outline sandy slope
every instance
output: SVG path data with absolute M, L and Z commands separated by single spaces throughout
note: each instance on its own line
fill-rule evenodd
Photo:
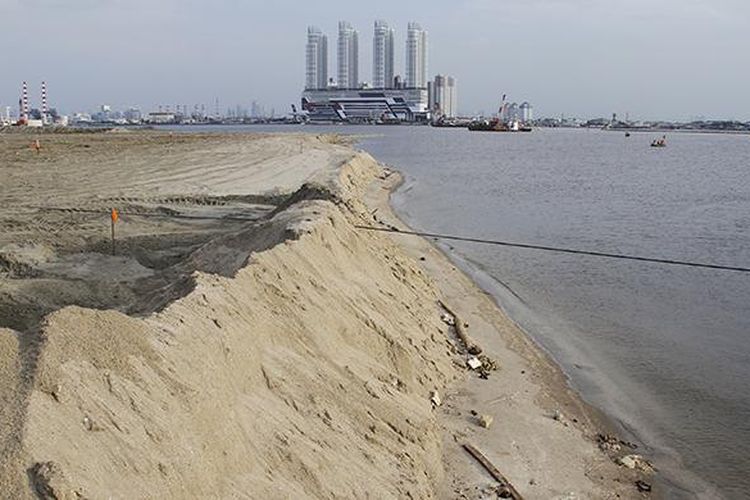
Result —
M 21 159 L 0 165 L 7 182 L 0 191 L 3 221 L 13 220 L 15 233 L 0 243 L 5 270 L 0 279 L 0 297 L 7 305 L 0 317 L 0 339 L 0 442 L 3 452 L 0 470 L 0 491 L 9 498 L 237 498 L 383 498 L 482 497 L 490 479 L 461 453 L 458 444 L 468 439 L 483 447 L 527 498 L 635 496 L 632 482 L 588 439 L 597 424 L 560 381 L 559 374 L 465 277 L 425 242 L 358 230 L 353 225 L 373 222 L 372 209 L 389 218 L 386 202 L 391 182 L 369 156 L 315 137 L 172 137 L 159 134 L 51 138 L 38 159 L 22 148 L 22 142 L 4 143 L 4 155 Z M 249 220 L 131 216 L 122 223 L 123 246 L 118 257 L 106 257 L 106 223 L 74 219 L 53 238 L 34 224 L 35 205 L 89 206 L 96 217 L 116 200 L 133 213 L 243 217 Z M 451 302 L 502 368 L 485 382 L 468 373 L 452 329 L 441 320 L 440 299 Z M 496 413 L 496 424 L 482 435 L 466 413 L 472 407 Z M 46 303 L 23 321 L 13 320 L 15 303 L 33 305 L 36 298 Z M 549 417 L 551 407 L 582 423 L 565 426 Z M 115 292 L 118 300 L 91 304 L 82 299 L 105 296 Z M 429 399 L 436 389 L 447 403 L 436 410 Z M 194 207 L 197 196 L 219 201 Z M 491 409 L 490 397 L 511 402 Z M 305 182 L 312 183 L 284 200 Z

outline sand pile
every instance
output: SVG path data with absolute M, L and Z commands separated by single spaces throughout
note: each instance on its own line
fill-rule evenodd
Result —
M 440 431 L 429 396 L 456 378 L 454 346 L 429 277 L 387 237 L 355 230 L 352 225 L 368 215 L 359 201 L 360 191 L 379 170 L 367 155 L 352 156 L 338 173 L 330 169 L 308 179 L 315 188 L 306 188 L 269 219 L 209 240 L 176 265 L 194 269 L 185 294 L 158 312 L 137 318 L 117 311 L 66 307 L 48 316 L 35 332 L 0 331 L 0 443 L 4 446 L 0 488 L 8 497 L 87 498 L 249 497 L 258 498 L 349 497 L 432 497 L 443 476 Z

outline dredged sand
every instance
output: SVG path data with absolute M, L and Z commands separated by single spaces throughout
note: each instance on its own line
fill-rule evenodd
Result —
M 3 449 L 0 488 L 8 498 L 405 498 L 486 498 L 493 480 L 460 448 L 466 442 L 478 445 L 526 498 L 637 498 L 634 482 L 640 475 L 617 467 L 592 441 L 602 425 L 567 387 L 561 374 L 472 282 L 424 239 L 358 230 L 354 225 L 401 226 L 386 202 L 399 177 L 386 174 L 374 159 L 328 136 L 187 135 L 133 132 L 43 136 L 41 154 L 29 149 L 26 134 L 2 135 L 0 174 L 0 327 L 0 443 Z M 486 382 L 465 368 L 466 359 L 452 329 L 442 319 L 442 300 L 469 324 L 469 332 L 501 367 Z M 120 208 L 117 255 L 109 255 L 109 208 Z M 490 429 L 480 428 L 470 410 L 495 417 Z M 435 390 L 444 402 L 436 409 L 430 401 Z

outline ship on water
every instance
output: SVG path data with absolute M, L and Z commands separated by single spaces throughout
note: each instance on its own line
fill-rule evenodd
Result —
M 468 130 L 473 131 L 504 132 L 531 132 L 532 128 L 519 120 L 517 117 L 509 117 L 507 112 L 508 106 L 506 99 L 506 94 L 503 94 L 501 104 L 498 112 L 498 116 L 488 119 L 477 119 L 473 121 L 468 125 Z

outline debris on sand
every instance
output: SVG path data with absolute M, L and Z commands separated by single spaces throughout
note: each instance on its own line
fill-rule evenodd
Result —
M 498 370 L 498 365 L 496 361 L 488 356 L 481 353 L 476 359 L 481 363 L 477 370 L 480 378 L 487 380 L 492 372 Z
M 80 498 L 83 496 L 72 488 L 64 474 L 61 467 L 55 462 L 50 461 L 37 463 L 29 469 L 29 479 L 32 487 L 39 498 L 47 500 L 57 499 Z
M 616 462 L 620 465 L 629 469 L 639 470 L 645 472 L 650 473 L 654 470 L 652 465 L 646 460 L 642 456 L 633 454 L 634 455 L 627 455 L 619 458 Z
M 478 424 L 482 427 L 486 429 L 489 429 L 492 424 L 495 418 L 489 415 L 482 414 L 477 420 Z
M 478 344 L 471 340 L 466 330 L 468 323 L 464 323 L 456 313 L 452 310 L 443 302 L 439 300 L 439 304 L 446 312 L 440 317 L 448 324 L 454 327 L 456 334 L 466 349 L 470 354 L 477 355 L 481 353 L 482 349 Z
M 430 400 L 433 406 L 433 408 L 436 408 L 442 405 L 442 400 L 437 390 L 435 390 L 430 392 Z
M 568 427 L 569 425 L 568 421 L 564 414 L 559 410 L 555 410 L 551 416 L 552 419 L 562 424 L 563 426 Z
M 624 448 L 637 449 L 637 445 L 620 439 L 612 435 L 599 433 L 597 436 L 597 441 L 600 449 L 605 452 L 619 452 Z
M 467 361 L 467 365 L 470 369 L 475 370 L 476 370 L 482 367 L 483 365 L 482 361 L 481 361 L 475 356 L 470 356 Z
M 451 315 L 447 313 L 443 313 L 441 317 L 441 320 L 445 323 L 450 326 L 455 326 L 455 318 Z
M 523 498 L 502 473 L 497 468 L 484 454 L 471 444 L 466 443 L 463 446 L 466 451 L 482 465 L 485 469 L 499 484 L 496 491 L 499 498 L 509 498 L 519 500 Z
M 639 480 L 635 482 L 637 489 L 641 492 L 647 493 L 652 491 L 652 487 L 651 484 L 641 480 Z

